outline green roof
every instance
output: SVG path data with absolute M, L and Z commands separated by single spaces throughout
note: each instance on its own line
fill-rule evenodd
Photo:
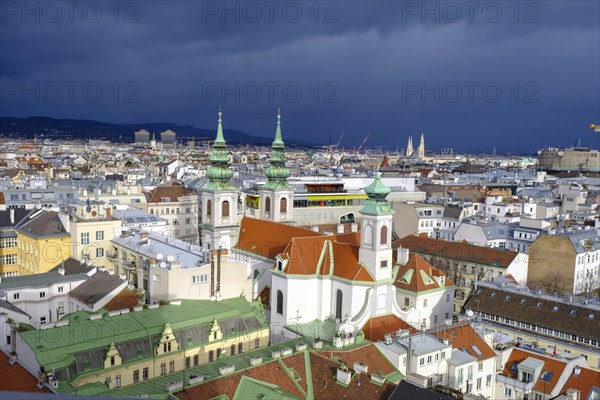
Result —
M 213 144 L 210 158 L 211 164 L 206 173 L 209 182 L 201 189 L 206 190 L 220 191 L 229 190 L 237 190 L 230 184 L 230 180 L 233 176 L 233 171 L 229 168 L 228 161 L 228 155 L 226 142 L 224 138 L 222 124 L 222 112 L 219 108 L 217 134 Z
M 234 317 L 257 317 L 262 324 L 266 322 L 257 302 L 250 303 L 241 298 L 233 298 L 216 302 L 208 300 L 181 300 L 181 305 L 171 304 L 152 309 L 145 309 L 141 311 L 112 316 L 104 314 L 102 318 L 94 320 L 89 319 L 90 312 L 81 311 L 67 315 L 63 320 L 68 320 L 70 324 L 45 329 L 19 333 L 23 339 L 33 350 L 36 354 L 37 361 L 47 369 L 66 367 L 76 360 L 73 354 L 116 344 L 161 335 L 167 322 L 174 332 L 199 325 L 212 323 L 214 319 L 221 320 Z
M 246 376 L 242 376 L 232 400 L 243 399 L 260 399 L 269 400 L 292 399 L 299 399 L 298 397 L 283 391 L 277 385 L 251 378 Z
M 271 149 L 270 162 L 270 166 L 266 169 L 265 174 L 268 178 L 268 182 L 260 187 L 268 189 L 291 189 L 291 186 L 286 179 L 290 176 L 290 171 L 285 165 L 286 160 L 284 143 L 282 138 L 281 127 L 281 115 L 278 109 L 277 120 L 277 124 L 275 136 Z

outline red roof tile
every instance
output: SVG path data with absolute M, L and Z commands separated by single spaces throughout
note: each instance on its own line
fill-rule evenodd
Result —
M 433 331 L 432 334 L 440 338 L 449 340 L 454 349 L 463 350 L 480 361 L 495 357 L 496 357 L 495 351 L 486 343 L 482 337 L 478 335 L 471 325 L 466 324 L 461 326 L 451 327 L 437 332 Z M 480 353 L 479 355 L 472 346 L 476 346 Z
M 136 291 L 127 289 L 123 290 L 107 303 L 103 308 L 107 311 L 112 311 L 124 309 L 131 309 L 138 305 L 139 296 Z
M 511 370 L 511 368 L 515 362 L 519 363 L 528 358 L 532 358 L 544 361 L 544 364 L 542 368 L 542 373 L 545 371 L 549 371 L 553 372 L 552 378 L 549 383 L 537 378 L 533 389 L 541 393 L 551 393 L 564 371 L 567 365 L 565 361 L 560 360 L 550 357 L 516 348 L 513 348 L 510 355 L 505 364 L 502 375 L 517 378 L 517 373 Z
M 394 248 L 401 246 L 407 248 L 412 252 L 435 255 L 452 259 L 461 260 L 489 265 L 494 265 L 502 267 L 508 267 L 513 261 L 518 254 L 517 252 L 473 245 L 461 242 L 453 242 L 440 239 L 429 238 L 425 235 L 409 235 L 392 243 Z
M 394 285 L 398 288 L 414 292 L 420 292 L 440 288 L 440 286 L 434 278 L 437 277 L 446 276 L 443 272 L 433 267 L 418 254 L 410 253 L 408 262 L 404 265 L 399 265 L 398 273 L 394 282 Z M 452 286 L 453 282 L 446 278 L 445 282 L 445 286 Z
M 408 329 L 412 332 L 418 331 L 412 326 L 400 318 L 394 315 L 385 315 L 387 316 L 382 316 L 370 318 L 363 327 L 362 329 L 365 335 L 365 338 L 371 341 L 384 341 L 385 335 L 400 330 Z
M 580 372 L 578 375 L 572 374 L 568 379 L 563 388 L 563 393 L 567 391 L 567 389 L 577 389 L 580 393 L 580 399 L 587 399 L 592 387 L 600 388 L 600 372 L 594 371 L 590 369 L 586 368 L 580 368 Z
M 0 379 L 0 391 L 32 392 L 41 393 L 52 393 L 49 389 L 45 387 L 39 388 L 37 385 L 38 379 L 17 362 L 11 366 L 9 362 L 9 356 L 0 350 L 0 352 Z

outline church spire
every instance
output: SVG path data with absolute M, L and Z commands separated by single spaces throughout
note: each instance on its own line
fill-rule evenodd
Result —
M 210 181 L 202 188 L 209 190 L 228 190 L 235 189 L 229 182 L 233 175 L 233 171 L 229 168 L 228 161 L 227 146 L 224 138 L 222 126 L 222 112 L 219 107 L 218 116 L 218 121 L 217 134 L 213 144 L 210 159 L 211 165 L 208 169 L 206 175 Z
M 265 173 L 268 178 L 268 182 L 263 187 L 272 189 L 279 188 L 285 188 L 287 189 L 291 187 L 287 181 L 287 178 L 291 175 L 289 170 L 285 165 L 286 160 L 285 153 L 285 146 L 282 138 L 281 127 L 281 114 L 278 108 L 277 119 L 277 123 L 274 142 L 272 142 L 270 160 L 269 158 L 270 166 L 266 169 Z
M 365 202 L 364 206 L 360 211 L 361 214 L 378 215 L 388 215 L 394 213 L 389 202 L 386 199 L 387 195 L 391 192 L 390 188 L 382 182 L 381 177 L 382 175 L 377 167 L 374 181 L 364 189 L 365 194 L 367 194 L 368 198 Z

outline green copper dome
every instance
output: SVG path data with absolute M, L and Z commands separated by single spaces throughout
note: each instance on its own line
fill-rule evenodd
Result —
M 228 154 L 226 142 L 223 135 L 222 122 L 222 112 L 219 108 L 218 117 L 218 122 L 217 135 L 213 144 L 210 160 L 212 165 L 208 168 L 206 175 L 209 180 L 209 182 L 202 188 L 206 190 L 232 190 L 236 189 L 229 182 L 233 175 L 233 171 L 229 168 L 228 159 Z
M 392 190 L 381 181 L 381 174 L 377 168 L 374 181 L 371 184 L 364 188 L 364 190 L 368 197 L 363 208 L 359 211 L 363 214 L 380 215 L 388 215 L 394 213 L 389 202 L 385 199 Z
M 268 180 L 266 184 L 262 186 L 263 188 L 276 189 L 290 189 L 291 185 L 287 182 L 287 178 L 291 175 L 289 170 L 285 165 L 286 160 L 284 143 L 282 139 L 281 128 L 281 115 L 278 109 L 277 120 L 277 124 L 275 136 L 271 149 L 270 162 L 270 166 L 266 169 L 265 173 L 268 178 Z

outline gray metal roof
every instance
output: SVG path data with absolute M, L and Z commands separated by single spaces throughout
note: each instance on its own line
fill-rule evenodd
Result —
M 21 276 L 3 278 L 0 284 L 0 290 L 7 290 L 21 288 L 36 288 L 47 287 L 52 284 L 61 283 L 65 283 L 77 281 L 84 281 L 89 278 L 87 274 L 62 275 L 57 272 L 49 272 L 47 273 L 36 274 Z
M 463 365 L 475 362 L 477 361 L 477 359 L 466 352 L 461 350 L 455 349 L 453 349 L 451 355 L 452 353 L 451 358 L 449 361 L 450 364 L 457 366 Z

